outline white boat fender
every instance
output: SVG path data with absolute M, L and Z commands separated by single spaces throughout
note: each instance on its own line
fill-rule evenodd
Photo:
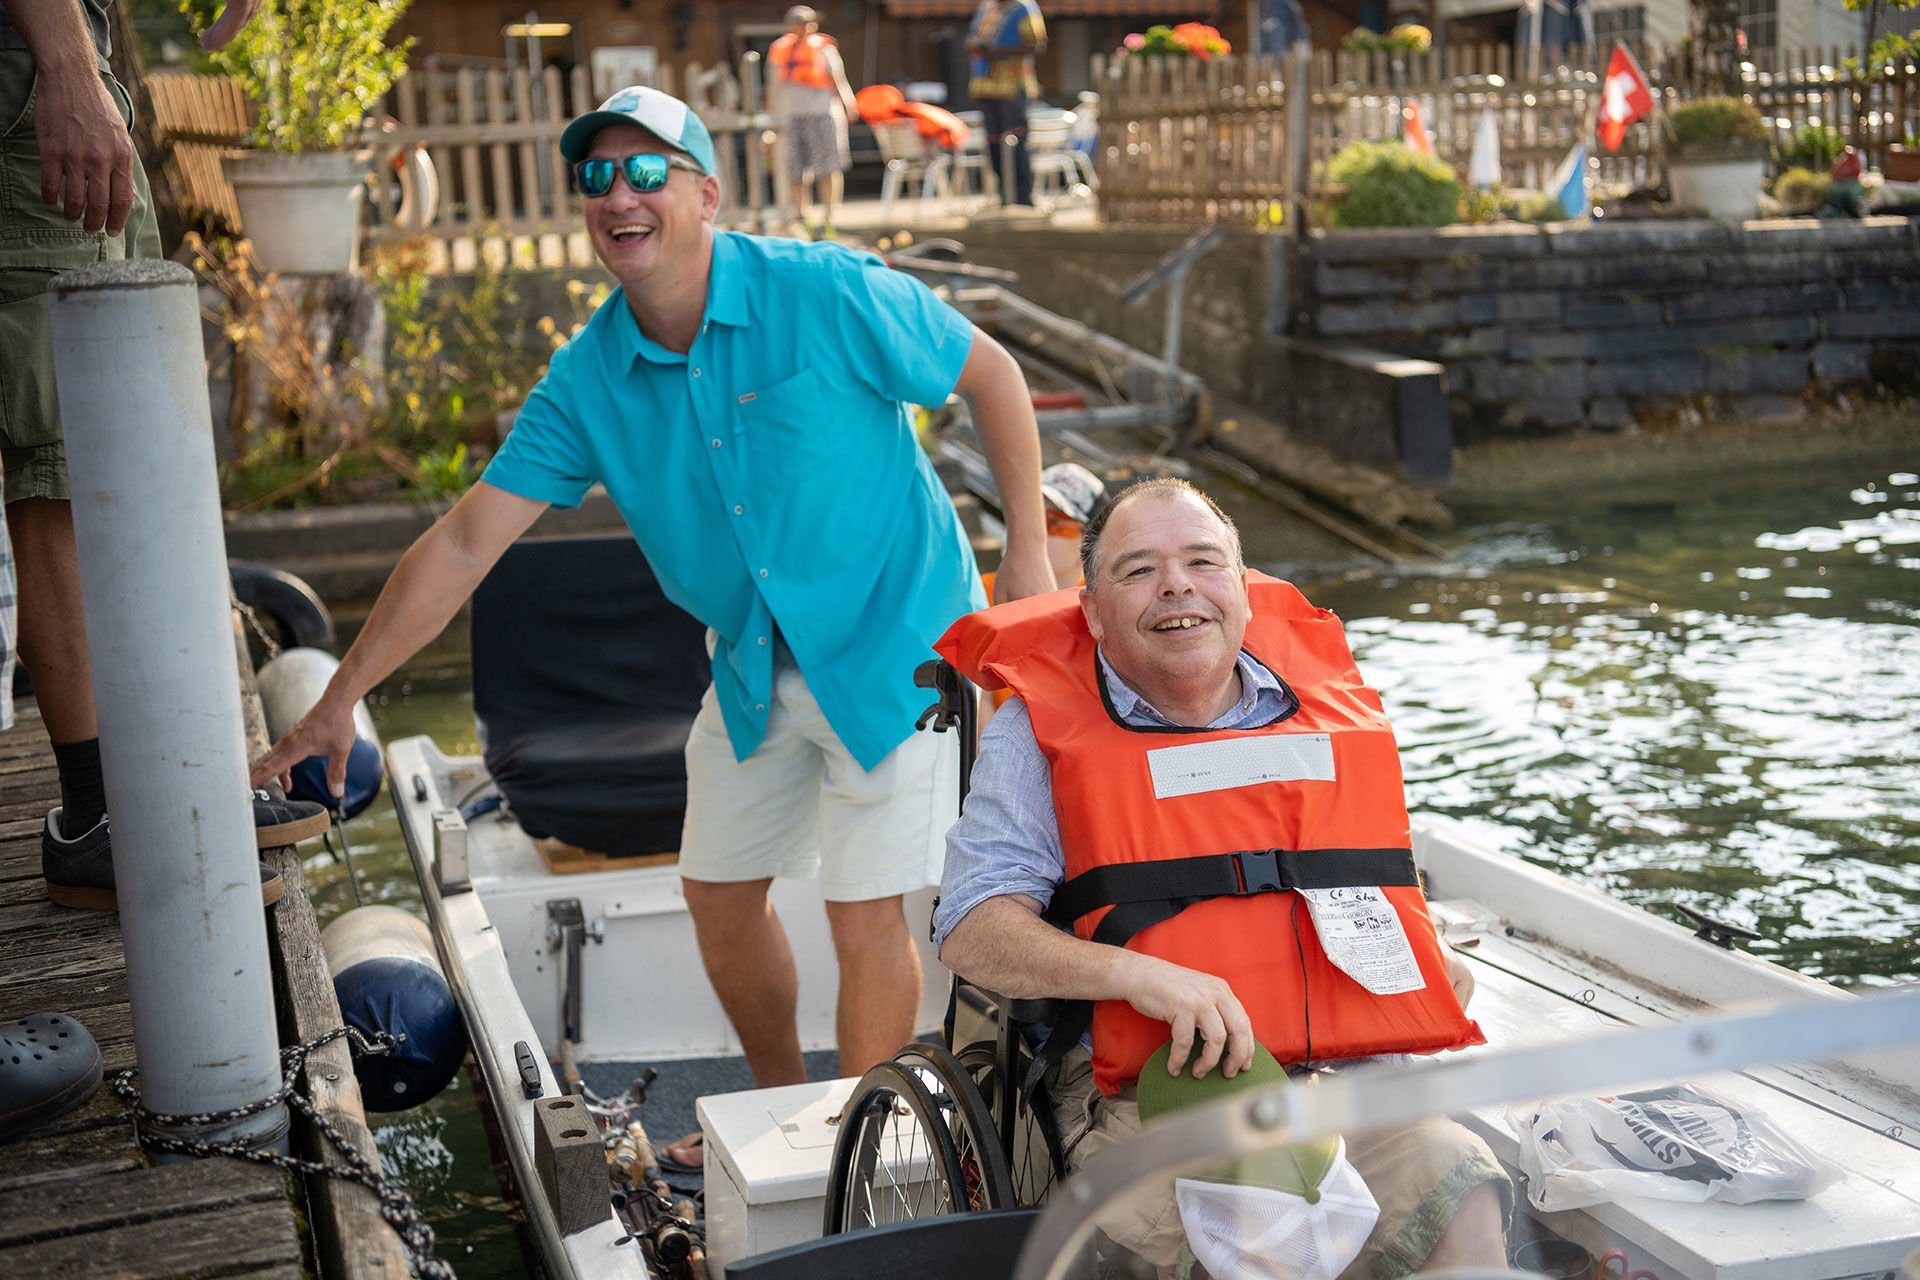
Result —
M 327 756 L 314 755 L 292 766 L 290 797 L 314 802 L 349 819 L 362 811 L 378 796 L 384 777 L 383 753 L 368 707 L 361 701 L 354 708 L 355 737 L 349 751 L 344 795 L 336 800 L 326 786 Z M 297 720 L 315 705 L 340 663 L 328 652 L 316 648 L 298 647 L 282 651 L 263 666 L 257 677 L 268 733 L 276 742 Z
M 322 930 L 321 940 L 344 1020 L 365 1034 L 385 1033 L 397 1041 L 389 1053 L 355 1056 L 355 1072 L 367 1109 L 384 1112 L 408 1109 L 435 1097 L 458 1071 L 467 1051 L 467 1037 L 457 1005 L 442 971 L 426 924 L 411 913 L 392 906 L 370 905 L 343 914 Z
M 290 573 L 270 566 L 243 560 L 229 561 L 229 574 L 235 596 L 242 604 L 265 616 L 279 633 L 279 643 L 290 646 L 330 648 L 335 637 L 332 619 L 320 597 L 304 580 Z

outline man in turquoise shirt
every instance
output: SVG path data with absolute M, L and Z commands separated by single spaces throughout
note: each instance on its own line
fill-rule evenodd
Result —
M 796 974 L 785 935 L 766 898 L 773 875 L 806 870 L 817 834 L 823 891 L 842 972 L 838 1019 L 841 1071 L 856 1075 L 910 1040 L 921 982 L 900 894 L 924 881 L 933 823 L 930 743 L 912 725 L 926 698 L 911 674 L 952 619 L 984 603 L 962 527 L 914 437 L 909 407 L 966 395 L 1004 501 L 1009 535 L 996 590 L 1003 601 L 1050 590 L 1036 425 L 1022 372 L 1003 348 L 916 282 L 839 246 L 767 240 L 713 229 L 720 200 L 711 137 L 686 105 L 656 90 L 630 87 L 570 124 L 561 142 L 585 197 L 585 222 L 599 258 L 622 286 L 558 354 L 481 481 L 405 554 L 321 701 L 253 768 L 256 779 L 282 774 L 309 754 L 327 755 L 338 795 L 357 701 L 444 627 L 500 555 L 548 505 L 574 506 L 597 480 L 617 502 L 669 597 L 711 629 L 714 679 L 688 745 L 689 800 L 680 871 L 707 969 L 761 1087 L 805 1080 L 795 1025 Z

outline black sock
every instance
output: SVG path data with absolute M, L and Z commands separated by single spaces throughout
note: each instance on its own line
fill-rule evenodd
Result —
M 52 744 L 60 777 L 63 811 L 61 823 L 63 837 L 71 840 L 88 831 L 98 822 L 106 809 L 99 740 L 95 737 L 84 741 Z

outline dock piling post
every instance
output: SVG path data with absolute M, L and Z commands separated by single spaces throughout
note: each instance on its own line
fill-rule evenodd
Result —
M 148 1111 L 169 1117 L 214 1116 L 208 1123 L 167 1123 L 159 1133 L 175 1139 L 284 1147 L 288 1120 L 284 1103 L 236 1120 L 226 1114 L 267 1099 L 281 1084 L 271 977 L 248 787 L 248 766 L 195 276 L 185 266 L 156 260 L 106 262 L 59 276 L 48 290 L 52 337 L 111 832 L 142 1100 Z

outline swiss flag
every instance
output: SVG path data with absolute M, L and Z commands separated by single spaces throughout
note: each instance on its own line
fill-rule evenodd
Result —
M 1615 42 L 1603 86 L 1598 122 L 1598 138 L 1609 152 L 1617 151 L 1629 125 L 1649 114 L 1655 105 L 1646 76 L 1634 56 L 1624 44 Z

